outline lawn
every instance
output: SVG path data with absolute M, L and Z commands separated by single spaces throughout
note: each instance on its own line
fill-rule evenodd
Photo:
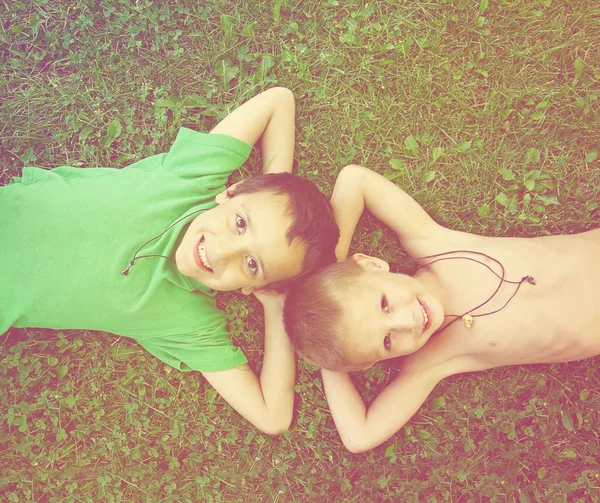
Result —
M 164 0 L 1 0 L 0 9 L 0 184 L 5 184 L 26 165 L 119 167 L 168 149 L 181 125 L 206 131 L 242 101 L 275 84 L 293 89 L 297 100 L 296 171 L 330 194 L 337 173 L 345 164 L 358 163 L 378 171 L 412 194 L 436 220 L 451 228 L 494 236 L 536 236 L 592 230 L 600 220 L 600 4 L 592 0 L 324 0 L 320 1 Z M 291 429 L 279 438 L 262 435 L 238 416 L 198 374 L 174 372 L 130 341 L 104 333 L 12 329 L 0 338 L 0 500 L 10 502 L 429 502 L 600 502 L 600 358 L 567 364 L 512 367 L 454 377 L 442 382 L 407 426 L 381 446 L 366 454 L 350 454 L 341 444 L 327 407 L 318 370 L 299 363 L 296 414 Z M 257 368 L 261 359 L 262 312 L 258 301 L 233 294 L 220 296 L 233 337 Z M 366 215 L 351 248 L 398 262 L 403 256 L 392 234 Z M 395 370 L 383 364 L 355 377 L 368 401 L 375 396 Z M 256 155 L 234 179 L 258 172 L 260 162 Z

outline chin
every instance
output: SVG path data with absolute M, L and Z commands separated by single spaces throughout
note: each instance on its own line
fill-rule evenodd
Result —
M 234 285 L 226 285 L 220 284 L 216 278 L 210 278 L 209 277 L 209 281 L 204 281 L 199 278 L 193 278 L 197 281 L 207 287 L 213 290 L 223 292 L 227 292 L 240 290 L 242 288 Z M 210 281 L 212 279 L 215 281 Z
M 187 277 L 192 277 L 190 273 L 191 273 L 191 269 L 188 267 L 186 267 L 185 261 L 180 260 L 177 253 L 176 254 L 175 261 L 178 271 L 183 275 Z

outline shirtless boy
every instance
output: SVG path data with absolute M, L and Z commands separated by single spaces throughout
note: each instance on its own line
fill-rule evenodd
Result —
M 600 302 L 597 291 L 600 280 L 600 228 L 579 234 L 531 238 L 509 238 L 487 237 L 447 229 L 438 224 L 406 193 L 378 174 L 359 166 L 347 166 L 340 173 L 331 199 L 341 234 L 336 253 L 339 263 L 329 266 L 312 276 L 288 295 L 284 312 L 286 329 L 296 350 L 309 361 L 321 367 L 325 391 L 332 415 L 344 445 L 352 452 L 362 452 L 381 444 L 407 423 L 439 381 L 450 375 L 509 365 L 563 362 L 587 358 L 600 354 Z M 345 261 L 354 229 L 365 208 L 396 232 L 403 247 L 415 260 L 417 270 L 414 276 L 390 273 L 387 262 L 358 253 Z M 397 376 L 367 408 L 348 376 L 347 371 L 366 369 L 378 361 L 402 356 Z

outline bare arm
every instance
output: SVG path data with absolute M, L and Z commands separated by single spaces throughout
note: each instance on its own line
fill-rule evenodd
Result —
M 257 428 L 268 434 L 280 434 L 288 429 L 292 419 L 295 375 L 295 357 L 283 326 L 282 312 L 285 295 L 258 292 L 255 293 L 265 308 L 265 344 L 263 365 L 259 378 L 248 365 L 221 372 L 203 372 L 204 377 L 230 405 Z M 249 100 L 227 116 L 212 130 L 210 134 L 224 134 L 253 145 L 259 140 L 262 153 L 264 173 L 292 172 L 295 137 L 295 102 L 292 92 L 282 87 L 270 89 Z
M 411 242 L 426 238 L 433 238 L 446 230 L 434 221 L 417 202 L 401 189 L 380 175 L 366 168 L 355 165 L 350 165 L 343 168 L 338 176 L 331 199 L 336 221 L 340 229 L 340 238 L 336 251 L 336 256 L 340 261 L 346 258 L 354 230 L 365 208 L 369 210 L 373 215 L 397 233 L 404 247 L 411 253 Z
M 341 438 L 346 448 L 352 452 L 362 452 L 375 447 L 389 438 L 405 425 L 418 410 L 438 383 L 446 377 L 459 373 L 484 370 L 490 366 L 473 355 L 464 354 L 457 339 L 446 333 L 427 344 L 420 350 L 403 358 L 401 362 L 401 369 L 396 377 L 376 398 L 369 407 L 365 405 L 347 373 L 322 370 L 322 376 L 326 395 L 333 418 Z
M 288 429 L 292 419 L 295 376 L 295 357 L 284 328 L 282 314 L 284 294 L 257 293 L 257 297 L 261 300 L 265 309 L 265 346 L 262 370 L 259 379 L 248 365 L 221 372 L 203 372 L 204 377 L 233 408 L 260 430 L 271 435 L 283 433 Z
M 291 172 L 292 168 L 295 142 L 295 102 L 293 94 L 290 90 L 282 87 L 276 87 L 263 92 L 244 103 L 227 116 L 212 130 L 210 134 L 222 134 L 234 137 L 253 146 L 259 139 L 262 153 L 264 173 Z
M 340 437 L 346 448 L 353 453 L 366 451 L 382 443 L 402 428 L 417 411 L 441 378 L 435 377 L 433 373 L 419 375 L 415 374 L 399 375 L 384 389 L 368 409 L 354 386 L 348 374 L 344 372 L 333 372 L 322 369 L 322 377 L 329 406 Z

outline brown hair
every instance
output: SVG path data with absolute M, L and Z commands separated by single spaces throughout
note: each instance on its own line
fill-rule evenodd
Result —
M 336 223 L 331 205 L 328 198 L 310 181 L 289 173 L 273 173 L 245 179 L 227 191 L 230 197 L 242 194 L 269 191 L 277 195 L 285 195 L 288 199 L 287 212 L 292 222 L 286 234 L 287 241 L 290 245 L 294 239 L 298 238 L 304 247 L 305 251 L 301 272 L 298 277 L 302 277 L 318 268 L 335 262 L 335 250 L 339 237 L 339 229 Z M 290 280 L 268 285 L 275 288 L 288 284 Z
M 363 270 L 352 258 L 340 263 L 330 265 L 294 284 L 287 295 L 283 313 L 285 328 L 294 349 L 310 363 L 329 370 L 349 370 L 352 366 L 344 351 L 344 344 L 346 332 L 343 319 L 344 313 L 343 299 L 356 284 Z

